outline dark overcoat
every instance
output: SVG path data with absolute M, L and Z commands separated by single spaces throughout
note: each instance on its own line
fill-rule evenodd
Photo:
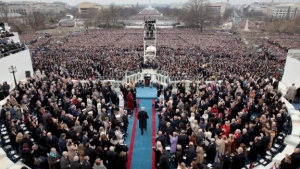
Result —
M 139 127 L 142 128 L 147 128 L 147 120 L 149 117 L 146 111 L 141 111 L 138 113 Z

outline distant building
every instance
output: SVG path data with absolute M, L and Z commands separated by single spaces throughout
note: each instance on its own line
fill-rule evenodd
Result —
M 229 8 L 229 5 L 231 4 L 225 3 L 220 2 L 218 3 L 212 3 L 210 4 L 211 8 L 215 11 L 214 12 L 218 13 L 222 16 L 223 16 L 227 8 Z
M 87 13 L 88 11 L 93 9 L 94 11 L 94 9 L 98 10 L 98 11 L 102 9 L 102 6 L 101 5 L 97 3 L 83 2 L 77 5 L 78 11 L 80 13 Z
M 273 15 L 271 15 L 275 18 L 284 19 L 293 19 L 300 15 L 300 3 L 281 3 L 283 4 L 276 5 L 274 6 L 273 11 Z
M 65 3 L 61 2 L 55 2 L 51 3 L 39 2 L 19 1 L 21 2 L 14 1 L 9 3 L 0 2 L 0 13 L 17 13 L 22 15 L 26 15 L 31 14 L 34 12 L 49 13 L 60 13 L 70 8 L 70 6 Z

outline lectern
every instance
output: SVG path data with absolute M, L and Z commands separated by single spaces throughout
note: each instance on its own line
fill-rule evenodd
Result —
M 150 87 L 151 74 L 144 74 L 144 77 L 145 87 Z

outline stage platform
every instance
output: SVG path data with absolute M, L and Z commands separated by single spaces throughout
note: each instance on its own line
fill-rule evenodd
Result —
M 157 89 L 155 88 L 146 87 L 142 88 L 143 87 L 138 87 L 136 88 L 137 92 L 136 97 L 138 99 L 154 99 L 152 98 L 156 99 L 157 97 Z

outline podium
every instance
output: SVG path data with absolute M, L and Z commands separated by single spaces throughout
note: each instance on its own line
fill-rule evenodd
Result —
M 144 74 L 144 77 L 145 87 L 150 87 L 151 75 L 152 74 Z

